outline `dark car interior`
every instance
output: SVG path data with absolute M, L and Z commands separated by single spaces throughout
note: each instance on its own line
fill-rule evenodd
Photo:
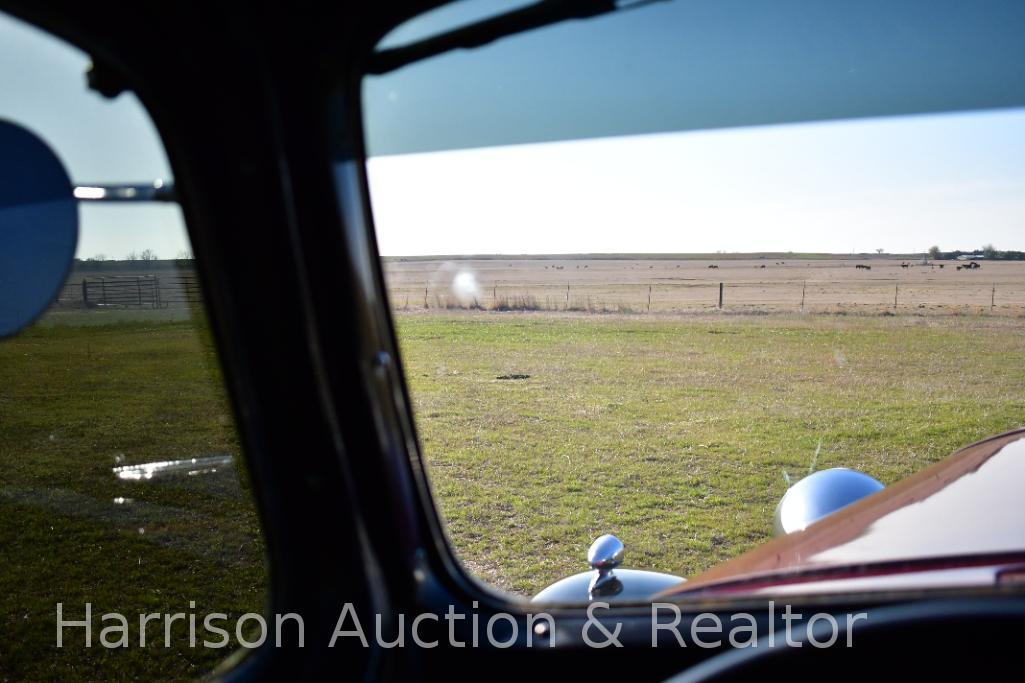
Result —
M 301 613 L 305 617 L 306 646 L 261 647 L 226 661 L 214 675 L 225 680 L 338 679 L 388 680 L 556 677 L 697 681 L 748 680 L 762 676 L 853 680 L 871 677 L 1004 676 L 1016 670 L 1018 636 L 1025 632 L 1025 598 L 1015 582 L 982 589 L 796 596 L 793 605 L 828 612 L 866 611 L 870 619 L 855 627 L 860 641 L 854 649 L 799 647 L 805 632 L 789 647 L 732 647 L 701 648 L 690 642 L 693 615 L 748 609 L 766 630 L 783 628 L 764 597 L 698 597 L 683 602 L 678 639 L 662 629 L 653 648 L 651 605 L 627 603 L 597 614 L 601 622 L 623 626 L 615 646 L 590 648 L 580 635 L 590 616 L 583 606 L 554 606 L 555 630 L 532 629 L 525 616 L 529 606 L 491 588 L 468 574 L 448 544 L 425 477 L 370 213 L 360 83 L 366 73 L 382 73 L 441 51 L 468 49 L 508 33 L 608 11 L 618 3 L 548 0 L 518 9 L 502 19 L 403 48 L 375 52 L 376 43 L 394 26 L 440 3 L 426 1 L 375 3 L 91 3 L 2 0 L 1 9 L 82 49 L 94 60 L 87 86 L 106 97 L 135 92 L 154 121 L 174 171 L 176 191 L 194 247 L 216 349 L 224 371 L 265 537 L 269 574 L 268 613 Z M 453 624 L 457 640 L 470 641 L 470 626 L 502 611 L 514 615 L 517 623 L 499 622 L 498 631 L 515 633 L 510 647 L 452 647 L 443 622 L 425 623 L 422 633 L 438 647 L 384 649 L 346 637 L 330 648 L 345 603 L 353 603 L 361 624 L 375 624 L 375 614 L 394 632 L 394 615 L 454 610 L 466 618 Z M 1012 68 L 1018 90 L 1005 98 L 1020 98 L 1024 76 L 1019 63 Z M 978 95 L 987 107 L 1001 96 Z

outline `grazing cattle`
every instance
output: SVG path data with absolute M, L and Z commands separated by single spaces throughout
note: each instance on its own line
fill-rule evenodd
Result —
M 708 268 L 711 269 L 718 269 L 718 266 L 716 265 L 709 265 Z
M 909 264 L 907 263 L 903 263 L 902 262 L 901 267 L 905 269 L 909 268 Z
M 864 264 L 856 264 L 856 269 L 858 269 L 871 270 L 871 266 Z
M 942 269 L 944 268 L 944 264 L 939 264 L 939 268 Z

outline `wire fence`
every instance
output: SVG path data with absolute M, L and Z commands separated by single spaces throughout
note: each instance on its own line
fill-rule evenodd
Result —
M 470 288 L 438 283 L 399 284 L 389 288 L 392 307 L 399 310 L 472 309 L 503 311 L 573 311 L 597 313 L 667 313 L 722 310 L 759 312 L 784 311 L 824 312 L 987 312 L 1009 314 L 1025 314 L 1025 283 L 910 283 L 890 281 L 856 282 L 774 282 L 602 283 L 503 282 L 495 281 Z
M 399 310 L 439 310 L 470 309 L 500 311 L 559 311 L 601 313 L 673 313 L 717 311 L 748 312 L 805 312 L 924 313 L 987 312 L 995 314 L 1025 315 L 1025 282 L 908 282 L 891 280 L 855 281 L 797 281 L 601 282 L 509 281 L 473 282 L 471 286 L 460 286 L 458 279 L 451 282 L 388 281 L 392 308 Z M 183 270 L 154 273 L 73 276 L 64 285 L 56 305 L 63 308 L 96 309 L 144 309 L 189 308 L 203 304 L 197 273 Z
M 58 297 L 57 306 L 64 308 L 101 309 L 120 308 L 146 308 L 153 309 L 194 307 L 202 304 L 202 294 L 196 273 L 171 271 L 167 273 L 155 274 L 151 273 L 118 275 L 73 277 L 66 282 Z

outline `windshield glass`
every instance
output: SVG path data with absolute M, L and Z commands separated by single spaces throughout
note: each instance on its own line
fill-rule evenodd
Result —
M 973 441 L 1023 426 L 1025 374 L 1025 78 L 1025 12 L 1019 3 L 818 3 L 664 2 L 504 37 L 474 50 L 459 49 L 364 79 L 363 95 L 373 216 L 424 458 L 453 547 L 472 571 L 505 589 L 531 597 L 556 580 L 586 569 L 586 547 L 601 534 L 614 533 L 626 546 L 626 566 L 693 578 L 772 539 L 779 501 L 803 480 L 829 483 L 832 468 L 856 469 L 884 487 L 879 496 Z M 956 553 L 966 528 L 937 526 L 923 557 Z M 846 563 L 898 560 L 905 549 L 893 544 L 868 554 L 832 552 Z M 1019 529 L 970 552 L 1022 550 Z M 405 44 L 433 34 L 427 14 L 402 28 Z M 436 31 L 450 31 L 459 7 L 479 20 L 481 3 L 452 4 Z M 827 514 L 779 531 L 799 534 Z

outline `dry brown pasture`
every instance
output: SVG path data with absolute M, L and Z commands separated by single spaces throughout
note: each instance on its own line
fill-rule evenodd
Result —
M 721 282 L 724 312 L 755 312 L 910 313 L 1025 315 L 1025 262 L 979 260 L 980 269 L 957 268 L 967 261 L 929 261 L 894 258 L 811 258 L 768 256 L 761 258 L 709 257 L 579 257 L 386 258 L 385 271 L 392 306 L 398 310 L 476 308 L 488 310 L 561 310 L 607 313 L 680 313 L 705 312 L 718 309 Z

